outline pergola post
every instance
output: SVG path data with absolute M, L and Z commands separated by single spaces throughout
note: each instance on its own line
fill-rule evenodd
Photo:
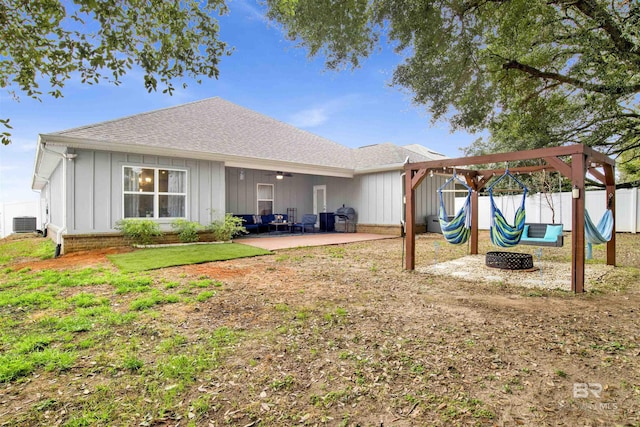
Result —
M 474 189 L 471 196 L 471 224 L 470 247 L 470 255 L 478 255 L 479 240 L 478 223 L 479 213 L 478 215 L 479 207 L 479 201 L 478 192 Z
M 415 270 L 415 191 L 413 187 L 413 170 L 410 169 L 405 172 L 405 220 L 406 220 L 405 249 L 406 256 L 405 261 L 405 269 L 410 270 Z
M 573 292 L 578 293 L 584 292 L 585 269 L 585 188 L 586 158 L 585 153 L 576 153 L 572 155 L 571 172 L 572 190 L 572 267 L 571 288 Z
M 615 247 L 616 245 L 616 224 L 615 217 L 616 213 L 615 206 L 616 206 L 615 199 L 615 187 L 614 166 L 606 164 L 604 165 L 606 192 L 606 199 L 607 207 L 611 209 L 614 219 L 611 239 L 606 244 L 606 261 L 607 265 L 616 266 L 616 261 Z

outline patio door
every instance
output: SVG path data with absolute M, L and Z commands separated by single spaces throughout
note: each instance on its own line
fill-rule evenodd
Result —
M 313 190 L 313 213 L 317 215 L 316 222 L 316 226 L 320 227 L 319 226 L 319 219 L 320 213 L 326 212 L 326 185 L 314 185 Z

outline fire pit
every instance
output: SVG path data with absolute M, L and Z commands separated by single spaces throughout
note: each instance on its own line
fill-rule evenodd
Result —
M 514 270 L 524 270 L 533 268 L 533 258 L 530 254 L 507 252 L 491 251 L 493 252 L 487 252 L 486 257 L 486 266 L 496 268 Z

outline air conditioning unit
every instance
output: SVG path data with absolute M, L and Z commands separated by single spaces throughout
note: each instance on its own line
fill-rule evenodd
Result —
M 21 233 L 36 232 L 36 217 L 13 217 L 13 233 Z

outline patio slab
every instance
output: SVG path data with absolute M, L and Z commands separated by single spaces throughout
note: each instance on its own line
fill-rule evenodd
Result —
M 270 235 L 266 234 L 259 237 L 243 237 L 234 239 L 235 243 L 250 245 L 272 251 L 299 247 L 333 245 L 356 242 L 394 238 L 398 236 L 364 233 L 305 233 L 293 235 L 289 234 L 283 235 Z

